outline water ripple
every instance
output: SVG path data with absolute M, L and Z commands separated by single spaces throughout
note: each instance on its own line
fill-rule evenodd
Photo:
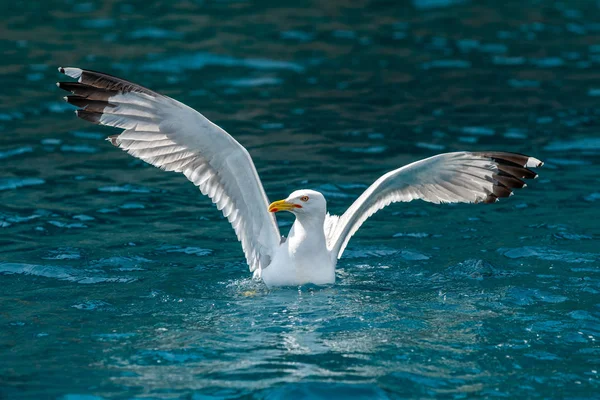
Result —
M 14 263 L 0 263 L 0 274 L 7 275 L 16 274 L 31 275 L 73 282 L 81 284 L 114 283 L 129 283 L 135 281 L 136 278 L 124 276 L 112 277 L 97 273 L 97 271 L 83 270 L 79 270 L 74 268 L 45 265 L 38 265 Z
M 140 69 L 146 71 L 180 73 L 186 70 L 198 70 L 208 66 L 229 67 L 242 67 L 260 70 L 288 70 L 299 73 L 303 72 L 305 68 L 299 64 L 291 62 L 256 58 L 244 58 L 242 59 L 229 56 L 213 54 L 211 53 L 199 52 L 199 53 L 174 56 L 158 61 L 148 61 L 141 64 Z

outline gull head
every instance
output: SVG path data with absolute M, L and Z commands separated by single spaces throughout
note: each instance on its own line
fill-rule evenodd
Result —
M 295 191 L 289 195 L 286 199 L 273 202 L 269 205 L 268 212 L 290 211 L 298 217 L 303 216 L 320 216 L 324 217 L 326 213 L 326 201 L 324 196 L 319 192 L 313 190 L 304 189 Z

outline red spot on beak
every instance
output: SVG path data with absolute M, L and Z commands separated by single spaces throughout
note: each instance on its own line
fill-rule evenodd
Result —
M 271 212 L 276 212 L 279 210 L 277 208 L 273 208 L 272 207 Z

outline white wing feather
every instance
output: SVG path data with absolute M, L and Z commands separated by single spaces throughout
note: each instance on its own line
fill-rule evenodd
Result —
M 538 167 L 544 164 L 535 158 L 512 153 L 494 152 L 470 153 L 466 151 L 439 155 L 415 162 L 385 174 L 372 184 L 350 207 L 341 217 L 327 215 L 325 223 L 325 232 L 328 248 L 334 257 L 340 258 L 349 240 L 369 216 L 393 202 L 407 202 L 418 199 L 434 203 L 464 203 L 495 202 L 498 198 L 512 195 L 511 189 L 525 187 L 522 178 L 536 178 L 535 174 L 526 167 Z
M 130 154 L 164 170 L 182 173 L 215 203 L 232 225 L 241 244 L 251 271 L 268 267 L 280 242 L 280 236 L 274 215 L 267 210 L 269 203 L 252 160 L 246 149 L 222 129 L 191 108 L 171 98 L 159 94 L 132 83 L 101 73 L 73 68 L 59 68 L 66 75 L 78 79 L 78 83 L 72 82 L 60 82 L 58 86 L 75 94 L 66 98 L 66 101 L 83 108 L 77 111 L 77 116 L 92 122 L 124 129 L 122 133 L 109 138 L 112 143 Z

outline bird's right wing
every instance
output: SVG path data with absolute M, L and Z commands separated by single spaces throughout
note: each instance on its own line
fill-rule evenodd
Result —
M 324 228 L 328 247 L 333 257 L 340 258 L 349 240 L 366 219 L 382 208 L 394 202 L 407 202 L 418 199 L 434 203 L 493 203 L 500 198 L 512 195 L 512 189 L 525 187 L 525 183 L 520 179 L 528 179 L 537 177 L 536 173 L 528 169 L 543 166 L 542 162 L 534 158 L 519 154 L 502 152 L 457 152 L 438 155 L 415 162 L 385 174 L 372 184 L 351 206 L 341 217 L 327 215 Z
M 81 108 L 76 111 L 78 117 L 94 123 L 125 129 L 122 133 L 109 137 L 112 144 L 121 148 L 130 154 L 164 170 L 182 173 L 215 203 L 232 225 L 242 246 L 251 271 L 269 266 L 281 239 L 274 215 L 268 212 L 268 200 L 252 160 L 246 149 L 222 129 L 191 108 L 171 98 L 159 94 L 133 83 L 102 73 L 76 68 L 59 68 L 60 72 L 78 80 L 78 82 L 59 82 L 59 87 L 74 94 L 65 98 L 70 103 Z

